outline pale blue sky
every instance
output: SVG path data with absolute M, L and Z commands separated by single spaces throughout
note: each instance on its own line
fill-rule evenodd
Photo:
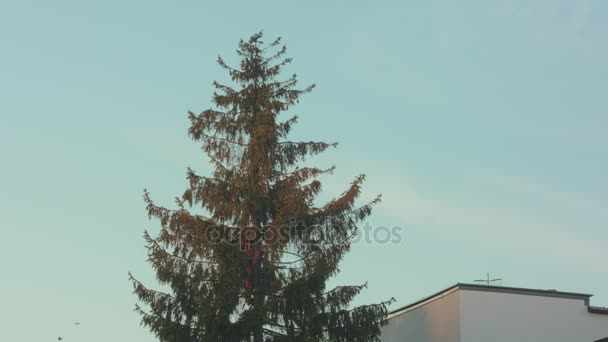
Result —
M 398 307 L 454 283 L 483 277 L 487 270 L 505 279 L 503 285 L 595 293 L 592 304 L 608 305 L 608 274 L 605 255 L 608 242 L 608 137 L 605 132 L 608 122 L 608 44 L 608 2 L 599 0 L 439 1 L 244 1 L 240 2 L 70 1 L 26 1 L 0 1 L 0 206 L 1 210 L 0 339 L 4 341 L 52 341 L 62 334 L 66 341 L 154 341 L 132 310 L 135 302 L 127 276 L 129 270 L 150 283 L 154 275 L 147 263 L 141 235 L 144 228 L 157 229 L 156 222 L 148 223 L 141 195 L 145 186 L 159 202 L 167 204 L 184 189 L 187 165 L 204 173 L 210 170 L 196 145 L 186 138 L 186 110 L 200 111 L 210 106 L 211 82 L 228 78 L 214 63 L 218 54 L 233 62 L 236 41 L 263 28 L 269 38 L 282 35 L 295 61 L 288 71 L 319 85 L 294 111 L 302 118 L 295 137 L 340 141 L 340 148 L 314 161 L 319 166 L 338 164 L 336 176 L 327 180 L 325 191 L 337 193 L 360 171 L 368 174 L 367 194 L 383 193 L 384 200 L 370 220 L 371 225 L 404 226 L 404 243 L 392 246 L 355 245 L 335 283 L 369 282 L 369 288 L 356 302 L 362 303 L 396 297 Z

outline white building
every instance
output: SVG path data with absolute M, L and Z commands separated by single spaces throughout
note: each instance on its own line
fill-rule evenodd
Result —
M 382 328 L 381 342 L 387 342 L 608 342 L 608 308 L 592 307 L 588 301 L 592 295 L 554 291 L 466 284 L 458 284 L 447 289 L 390 313 L 388 317 L 388 325 Z

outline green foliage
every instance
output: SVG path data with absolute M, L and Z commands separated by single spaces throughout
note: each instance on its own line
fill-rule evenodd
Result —
M 337 144 L 321 142 L 297 142 L 286 140 L 298 116 L 281 121 L 278 116 L 298 103 L 300 96 L 311 91 L 315 85 L 298 89 L 296 74 L 284 80 L 277 80 L 282 68 L 291 61 L 279 39 L 265 46 L 262 41 L 262 33 L 257 33 L 246 41 L 241 39 L 237 51 L 242 60 L 238 68 L 231 68 L 219 57 L 218 64 L 228 71 L 235 88 L 214 82 L 216 90 L 212 99 L 217 109 L 208 109 L 199 114 L 189 113 L 191 124 L 188 135 L 200 144 L 215 168 L 211 176 L 205 177 L 188 168 L 189 185 L 173 210 L 155 205 L 146 190 L 144 197 L 150 218 L 160 220 L 161 230 L 156 238 L 145 232 L 149 261 L 155 269 L 158 282 L 171 290 L 165 293 L 148 288 L 131 276 L 135 294 L 144 305 L 135 307 L 142 317 L 142 322 L 163 342 L 227 341 L 377 341 L 388 302 L 349 309 L 349 303 L 365 286 L 345 286 L 326 290 L 326 281 L 338 272 L 338 265 L 350 248 L 349 238 L 357 232 L 357 223 L 366 218 L 379 199 L 355 208 L 364 177 L 357 177 L 342 195 L 321 206 L 315 206 L 315 199 L 321 190 L 320 175 L 333 173 L 334 168 L 301 167 L 303 159 L 320 153 Z

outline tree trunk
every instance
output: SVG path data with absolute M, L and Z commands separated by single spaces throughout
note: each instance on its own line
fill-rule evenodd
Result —
M 256 312 L 257 320 L 257 324 L 254 330 L 254 342 L 264 342 L 264 311 L 265 299 L 264 274 L 263 263 L 264 259 L 262 249 L 264 242 L 260 241 L 256 245 L 254 257 L 254 271 L 253 269 L 255 286 L 254 291 L 254 309 Z

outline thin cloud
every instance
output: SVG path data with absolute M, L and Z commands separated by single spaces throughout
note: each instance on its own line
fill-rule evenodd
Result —
M 551 264 L 566 263 L 587 269 L 592 272 L 603 268 L 603 258 L 606 242 L 589 239 L 580 234 L 572 234 L 554 224 L 545 222 L 536 218 L 531 218 L 513 214 L 506 208 L 487 209 L 476 203 L 463 203 L 442 199 L 436 196 L 422 194 L 409 185 L 401 183 L 401 178 L 383 177 L 382 184 L 369 184 L 375 189 L 382 189 L 384 199 L 379 209 L 383 213 L 398 220 L 406 226 L 414 226 L 418 229 L 427 229 L 448 238 L 491 248 L 508 256 L 530 258 L 536 261 Z
M 556 189 L 533 182 L 510 176 L 504 175 L 488 169 L 478 168 L 471 168 L 472 172 L 479 178 L 483 179 L 487 182 L 522 193 L 536 196 L 548 201 L 554 202 L 571 208 L 577 210 L 582 210 L 587 214 L 603 220 L 608 220 L 608 205 L 594 201 L 578 196 L 556 190 Z

